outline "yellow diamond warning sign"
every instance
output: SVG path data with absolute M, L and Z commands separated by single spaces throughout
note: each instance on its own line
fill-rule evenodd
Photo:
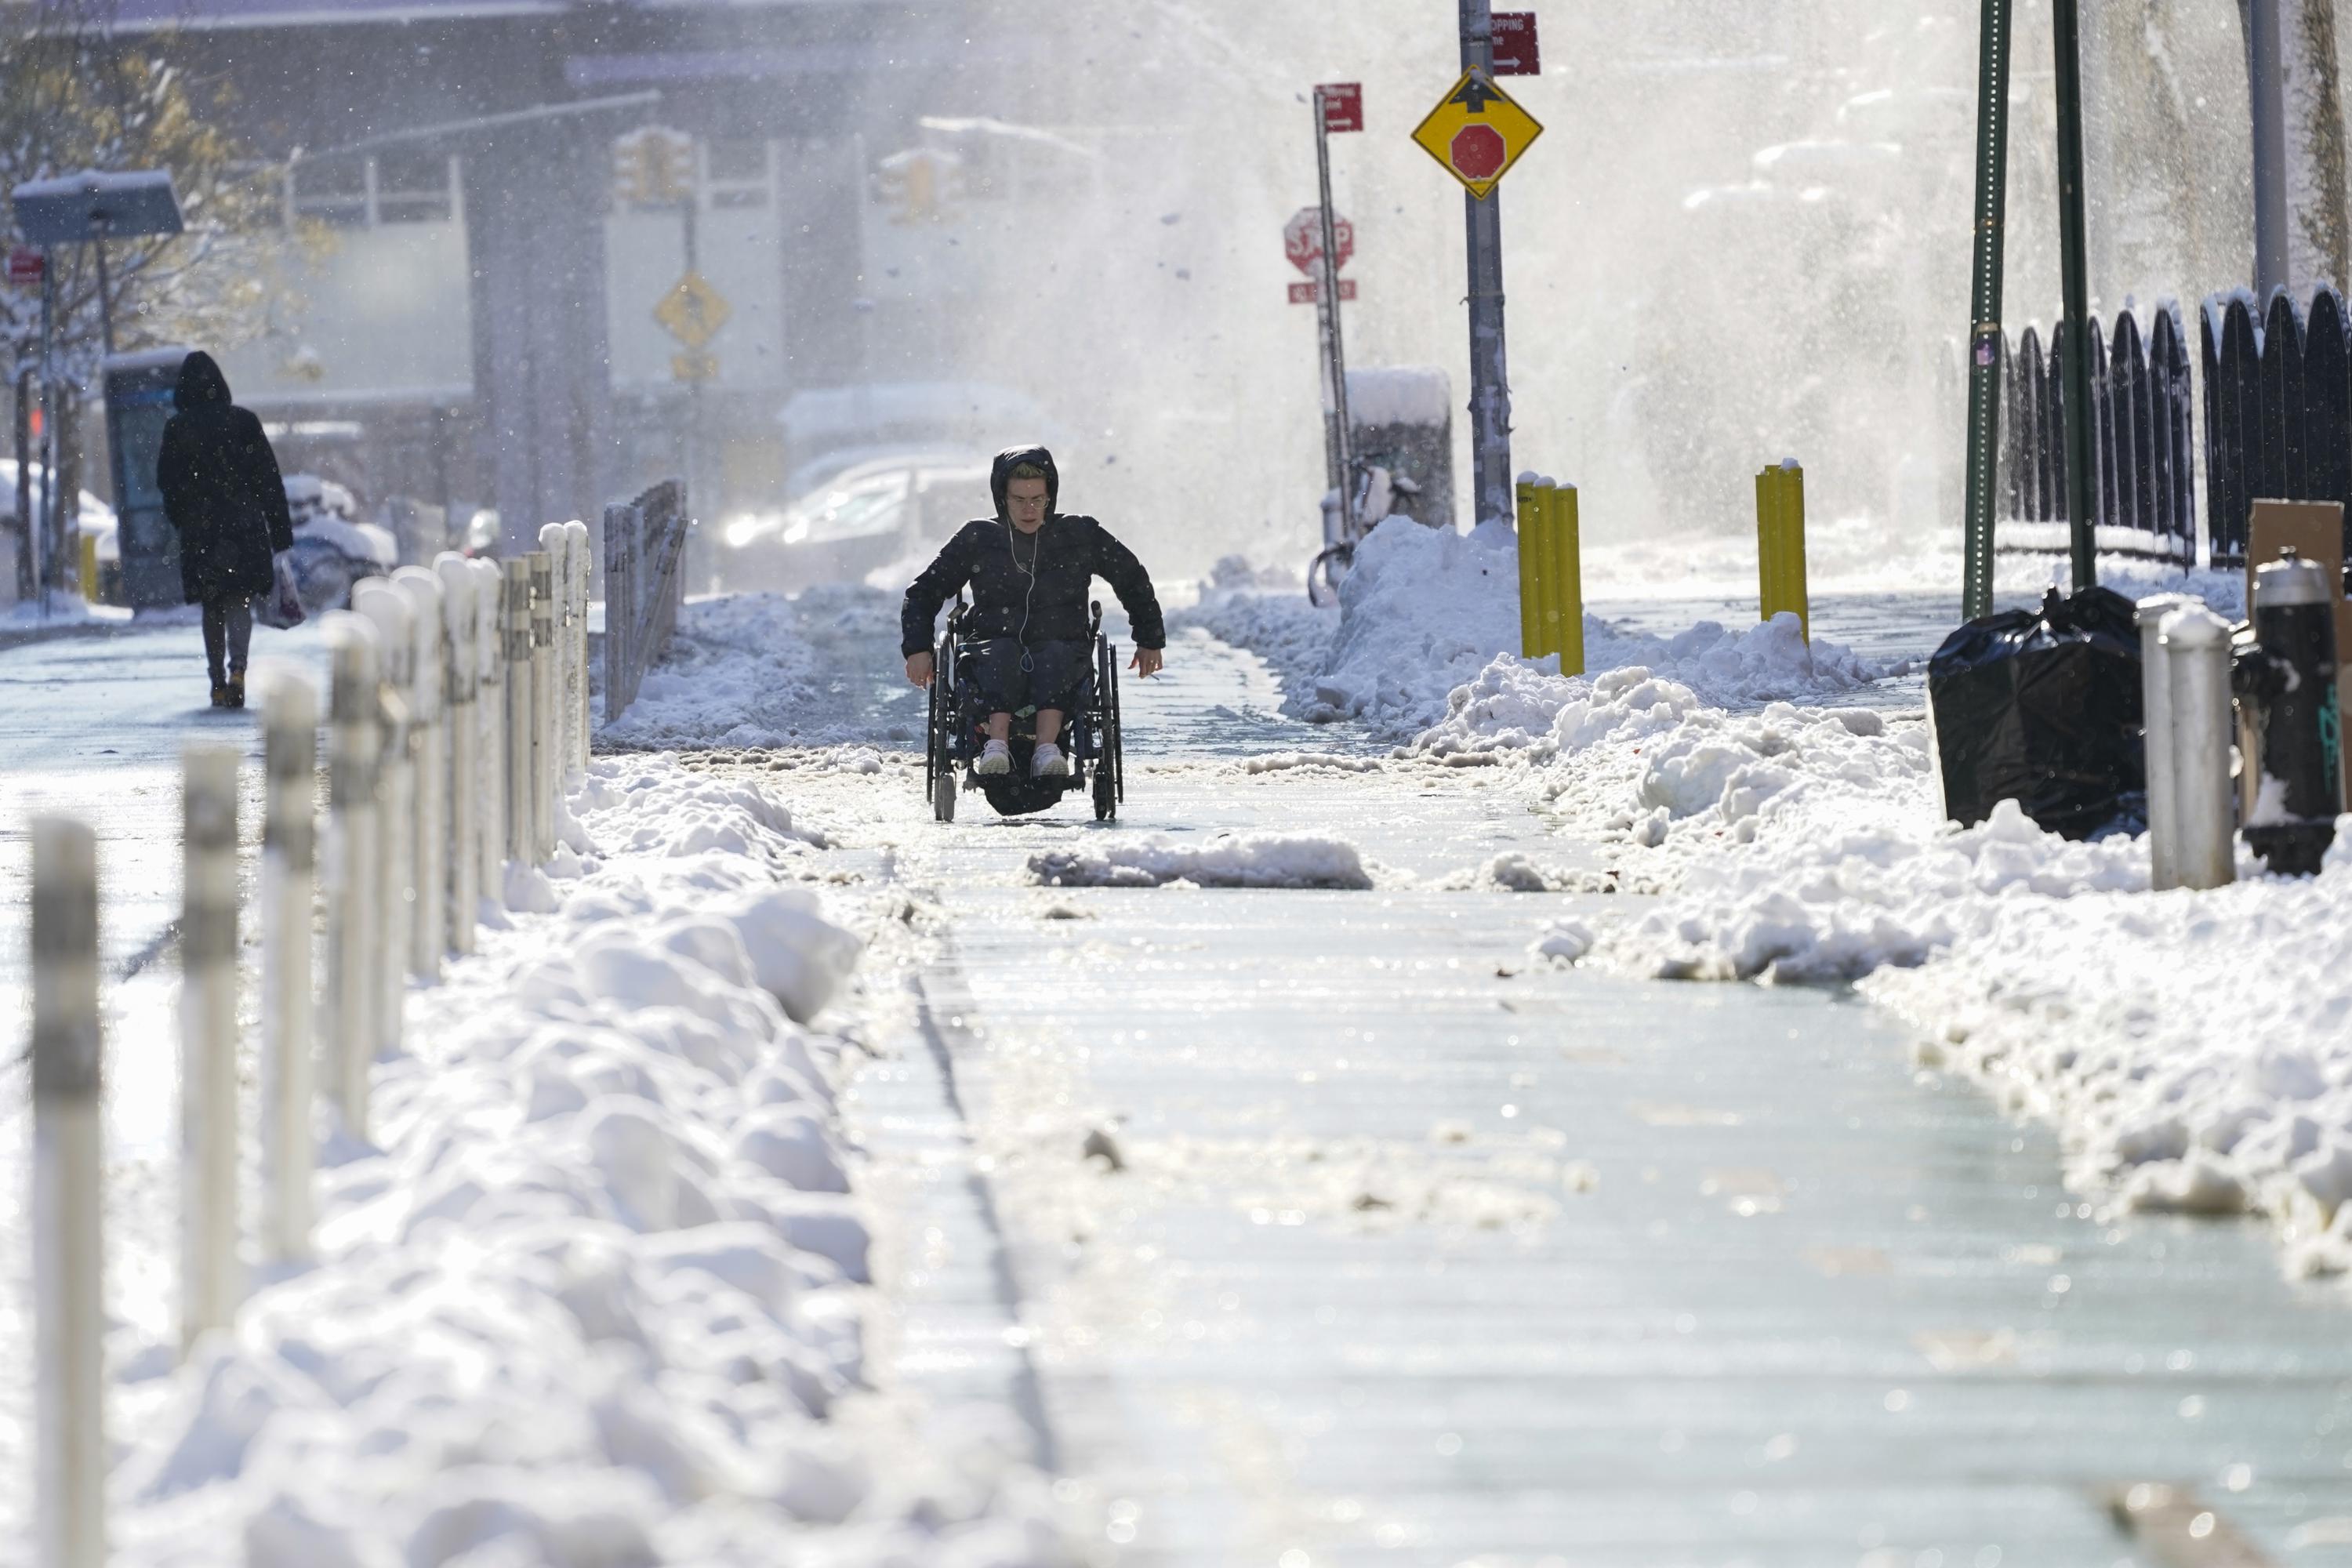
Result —
M 1543 127 L 1483 72 L 1474 68 L 1461 78 L 1412 133 L 1412 139 L 1478 198 L 1484 199 L 1516 162 L 1542 133 Z
M 688 272 L 656 305 L 653 313 L 657 322 L 689 350 L 701 350 L 716 336 L 732 312 L 719 292 L 698 273 Z

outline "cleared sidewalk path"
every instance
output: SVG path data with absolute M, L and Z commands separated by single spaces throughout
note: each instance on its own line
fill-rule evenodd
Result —
M 1106 1563 L 1222 1568 L 1377 1564 L 1868 1564 L 1875 1568 L 2352 1561 L 2352 1317 L 2340 1289 L 2284 1282 L 2269 1239 L 2252 1226 L 2096 1215 L 2062 1191 L 2051 1137 L 2004 1119 L 1977 1088 L 1916 1073 L 1903 1035 L 1856 1003 L 1822 993 L 1651 984 L 1532 963 L 1528 942 L 1570 900 L 1432 886 L 1508 847 L 1556 864 L 1572 856 L 1492 772 L 1240 774 L 1236 755 L 1330 740 L 1265 718 L 1264 677 L 1241 655 L 1190 643 L 1166 682 L 1131 686 L 1129 829 L 1331 832 L 1387 868 L 1373 892 L 1040 889 L 1024 885 L 1029 853 L 1104 841 L 1073 816 L 934 828 L 909 790 L 860 803 L 901 881 L 950 911 L 952 935 L 918 980 L 923 1016 L 850 1102 L 877 1168 L 902 1162 L 905 1310 L 898 1375 L 940 1395 L 992 1397 L 1050 1447 Z M 1126 1167 L 1081 1151 L 1099 1128 Z

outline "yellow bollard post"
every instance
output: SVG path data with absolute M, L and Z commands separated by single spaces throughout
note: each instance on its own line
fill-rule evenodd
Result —
M 1797 614 L 1805 635 L 1810 640 L 1810 613 L 1805 556 L 1803 479 L 1801 467 L 1791 458 L 1777 467 L 1768 467 L 1756 476 L 1759 575 L 1759 619 L 1768 621 L 1783 609 Z
M 1529 474 L 1522 476 L 1517 487 L 1519 543 L 1519 578 L 1523 657 L 1533 659 L 1553 651 L 1550 642 L 1553 612 L 1550 601 L 1551 556 L 1548 542 L 1551 534 L 1549 494 L 1552 487 Z
M 1583 674 L 1585 666 L 1580 568 L 1580 540 L 1577 488 L 1571 484 L 1559 484 L 1550 494 L 1551 605 L 1556 606 L 1558 635 L 1551 650 L 1559 653 L 1562 676 Z
M 85 533 L 79 535 L 79 583 L 82 595 L 87 603 L 93 605 L 100 603 L 100 575 L 97 551 L 97 538 L 95 534 Z

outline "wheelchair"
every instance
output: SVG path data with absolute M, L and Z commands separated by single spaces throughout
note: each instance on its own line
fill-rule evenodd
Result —
M 1102 604 L 1092 602 L 1089 632 L 1094 647 L 1094 662 L 1070 702 L 1059 741 L 1072 767 L 1067 775 L 1032 779 L 1028 773 L 1035 742 L 1034 708 L 1013 714 L 1010 730 L 1011 772 L 982 776 L 971 769 L 985 742 L 987 712 L 970 668 L 967 603 L 959 595 L 935 655 L 934 674 L 929 689 L 924 788 L 937 821 L 953 822 L 960 793 L 977 789 L 999 815 L 1012 816 L 1049 810 L 1071 791 L 1089 791 L 1097 821 L 1113 820 L 1124 797 L 1125 771 L 1122 752 L 1117 648 L 1101 631 Z

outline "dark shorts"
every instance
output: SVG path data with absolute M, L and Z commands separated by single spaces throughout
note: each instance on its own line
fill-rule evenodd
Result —
M 1026 647 L 1010 637 L 982 640 L 967 645 L 971 677 L 988 712 L 1025 713 L 1033 708 L 1068 711 L 1089 669 L 1092 643 L 1087 640 L 1049 641 Z

